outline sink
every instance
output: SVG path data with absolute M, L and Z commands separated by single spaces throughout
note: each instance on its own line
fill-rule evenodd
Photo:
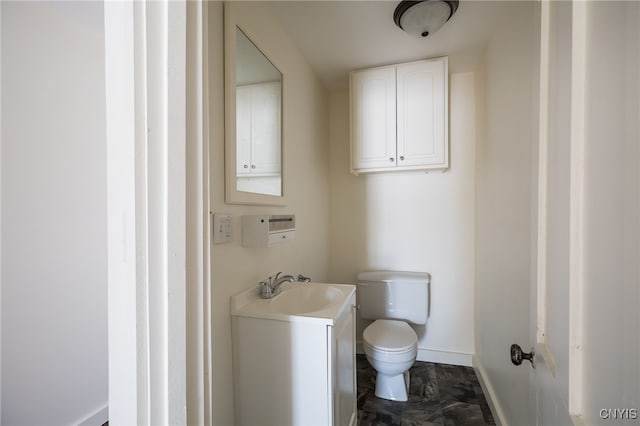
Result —
M 231 297 L 230 304 L 232 317 L 245 317 L 294 322 L 334 324 L 355 291 L 355 285 L 317 282 L 306 283 L 286 282 L 281 286 L 281 293 L 270 299 L 261 299 L 260 294 L 260 286 L 250 287 Z
M 342 293 L 338 288 L 326 285 L 300 284 L 294 287 L 288 288 L 271 300 L 271 307 L 273 311 L 279 312 L 288 315 L 301 315 L 325 309 L 335 301 L 341 299 Z
M 254 285 L 232 296 L 230 301 L 235 413 L 235 423 L 239 426 L 268 425 L 356 425 L 356 405 L 357 393 L 355 367 L 355 285 L 313 282 L 309 283 L 285 282 L 279 294 L 269 299 L 261 299 L 261 285 Z

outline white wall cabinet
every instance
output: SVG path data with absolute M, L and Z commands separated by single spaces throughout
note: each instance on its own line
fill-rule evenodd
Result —
M 448 61 L 445 57 L 428 60 L 355 71 L 350 74 L 351 140 L 351 170 L 354 174 L 385 171 L 446 169 L 449 165 L 448 148 Z
M 281 127 L 280 107 L 281 99 L 281 82 L 243 85 L 236 88 L 236 136 L 237 140 L 236 163 L 237 175 L 266 176 L 280 173 L 280 163 L 281 156 L 280 149 Z

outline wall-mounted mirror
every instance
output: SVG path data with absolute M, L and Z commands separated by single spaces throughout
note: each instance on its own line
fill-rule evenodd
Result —
M 243 19 L 242 14 L 235 10 L 233 3 L 225 3 L 225 198 L 227 203 L 238 204 L 284 205 L 283 164 L 282 158 L 283 146 L 282 118 L 283 114 L 282 104 L 283 74 L 269 53 L 268 39 L 261 41 L 259 28 L 252 32 L 256 24 L 249 18 Z

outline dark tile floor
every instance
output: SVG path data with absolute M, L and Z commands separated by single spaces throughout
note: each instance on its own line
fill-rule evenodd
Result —
M 357 355 L 358 424 L 362 426 L 377 425 L 389 426 L 394 425 L 408 426 L 449 425 L 496 425 L 473 369 L 466 367 L 417 361 L 410 370 L 410 385 L 408 401 L 400 402 L 386 400 L 375 397 L 375 371 L 369 364 L 364 355 Z

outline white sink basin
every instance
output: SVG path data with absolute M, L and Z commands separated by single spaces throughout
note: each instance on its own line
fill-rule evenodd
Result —
M 300 284 L 285 290 L 271 300 L 271 307 L 274 311 L 289 315 L 302 315 L 324 309 L 342 296 L 342 292 L 334 287 L 324 285 Z
M 334 324 L 339 314 L 355 292 L 355 286 L 346 284 L 322 283 L 314 282 L 304 283 L 283 283 L 281 293 L 270 299 L 261 299 L 259 286 L 251 287 L 231 297 L 231 316 L 236 317 L 246 317 L 296 322 L 315 322 L 327 324 Z

